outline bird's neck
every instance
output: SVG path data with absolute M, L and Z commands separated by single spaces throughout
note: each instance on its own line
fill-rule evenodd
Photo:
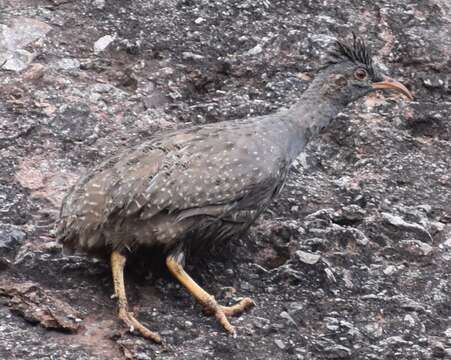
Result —
M 345 104 L 340 103 L 323 91 L 323 86 L 327 80 L 327 74 L 322 74 L 315 79 L 309 87 L 302 95 L 299 101 L 288 109 L 286 119 L 291 129 L 290 134 L 290 147 L 289 151 L 291 160 L 295 159 L 313 137 L 317 136 L 321 130 L 327 127 L 334 118 L 345 106 Z

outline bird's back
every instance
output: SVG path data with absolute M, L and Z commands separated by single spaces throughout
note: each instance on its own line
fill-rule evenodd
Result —
M 66 249 L 98 252 L 127 248 L 132 250 L 142 245 L 150 246 L 159 245 L 170 248 L 189 235 L 204 240 L 208 237 L 226 237 L 241 227 L 245 227 L 270 200 L 283 181 L 289 166 L 285 158 L 286 145 L 274 138 L 284 137 L 285 128 L 280 124 L 271 123 L 274 119 L 263 117 L 248 120 L 234 121 L 190 128 L 159 135 L 124 153 L 110 158 L 92 170 L 74 186 L 63 202 L 58 236 Z

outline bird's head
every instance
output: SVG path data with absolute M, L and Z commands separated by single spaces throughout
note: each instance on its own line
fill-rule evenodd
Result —
M 349 43 L 342 41 L 337 41 L 335 49 L 330 54 L 324 75 L 327 77 L 324 80 L 320 91 L 323 95 L 334 99 L 344 105 L 345 105 L 373 91 L 380 89 L 390 90 L 400 92 L 412 100 L 413 97 L 409 90 L 401 83 L 383 74 L 380 70 L 378 65 L 374 63 L 372 57 L 370 49 L 365 45 L 364 41 L 357 37 L 353 33 L 353 42 Z

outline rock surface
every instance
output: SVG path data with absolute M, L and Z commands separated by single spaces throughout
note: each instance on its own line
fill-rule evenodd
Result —
M 451 7 L 447 0 L 344 1 L 248 0 L 91 1 L 0 0 L 0 103 L 0 358 L 5 359 L 349 359 L 443 359 L 451 355 L 450 303 L 451 293 L 451 213 L 450 209 L 451 109 Z M 374 94 L 350 107 L 300 156 L 281 195 L 248 234 L 208 259 L 191 259 L 187 270 L 224 304 L 243 296 L 252 296 L 258 304 L 252 311 L 232 321 L 238 328 L 238 338 L 228 337 L 158 265 L 149 274 L 131 268 L 127 276 L 130 301 L 140 319 L 163 336 L 168 346 L 161 347 L 127 333 L 114 316 L 115 306 L 107 263 L 93 259 L 63 256 L 53 236 L 53 227 L 64 193 L 86 169 L 108 156 L 163 129 L 264 114 L 295 102 L 314 76 L 323 53 L 337 36 L 349 36 L 351 29 L 366 36 L 381 64 L 415 93 L 415 101 L 407 103 L 401 96 Z

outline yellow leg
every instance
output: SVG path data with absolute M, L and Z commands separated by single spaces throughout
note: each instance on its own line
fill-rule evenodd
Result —
M 115 294 L 118 300 L 118 309 L 119 307 L 118 315 L 121 320 L 132 330 L 130 331 L 136 330 L 144 337 L 157 343 L 161 343 L 161 337 L 156 333 L 151 331 L 139 322 L 128 309 L 128 304 L 126 296 L 124 278 L 124 269 L 126 258 L 117 251 L 113 251 L 111 255 L 111 265 Z
M 254 305 L 254 302 L 249 298 L 245 298 L 233 306 L 228 307 L 219 305 L 213 296 L 209 294 L 204 290 L 185 272 L 183 268 L 171 255 L 166 258 L 166 263 L 168 268 L 171 273 L 206 310 L 209 313 L 213 314 L 227 332 L 233 335 L 236 334 L 235 328 L 230 323 L 227 318 L 227 316 L 231 316 L 238 315 Z

